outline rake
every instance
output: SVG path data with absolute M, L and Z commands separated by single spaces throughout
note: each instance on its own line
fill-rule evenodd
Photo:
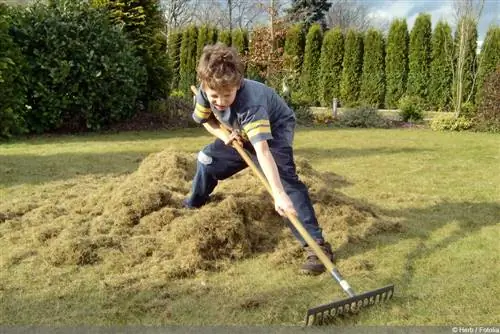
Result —
M 343 277 L 339 271 L 317 243 L 306 230 L 296 216 L 286 213 L 287 217 L 306 242 L 313 250 L 327 270 L 338 283 L 349 297 L 345 299 L 335 301 L 312 308 L 308 309 L 305 319 L 306 326 L 313 325 L 318 325 L 330 323 L 337 317 L 346 315 L 356 313 L 362 308 L 384 302 L 392 298 L 394 291 L 394 285 L 392 284 L 360 294 L 356 294 L 353 289 Z M 257 167 L 246 151 L 237 141 L 233 141 L 232 145 L 237 151 L 253 172 L 260 180 L 270 195 L 273 196 L 272 190 L 267 180 L 261 171 Z M 229 135 L 229 130 L 221 123 L 221 128 Z M 196 87 L 191 86 L 191 90 L 196 94 Z

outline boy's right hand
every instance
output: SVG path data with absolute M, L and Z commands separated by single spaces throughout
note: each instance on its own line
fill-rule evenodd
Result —
M 297 216 L 297 213 L 290 198 L 286 193 L 287 192 L 282 191 L 277 194 L 274 195 L 275 203 L 275 209 L 281 216 L 286 217 L 287 212 L 288 213 Z

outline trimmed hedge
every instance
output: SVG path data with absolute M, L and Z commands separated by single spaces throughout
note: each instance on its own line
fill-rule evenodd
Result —
M 90 129 L 99 129 L 109 123 L 131 117 L 136 111 L 136 99 L 144 90 L 146 79 L 146 70 L 142 61 L 136 54 L 136 50 L 124 33 L 110 23 L 107 12 L 90 7 L 88 4 L 53 0 L 49 6 L 38 2 L 26 9 L 15 10 L 12 32 L 15 42 L 20 46 L 29 66 L 26 72 L 28 88 L 28 109 L 25 114 L 28 130 L 41 133 L 62 128 L 79 130 Z
M 27 89 L 24 74 L 26 63 L 19 47 L 13 41 L 9 33 L 9 20 L 6 6 L 0 3 L 0 137 L 8 137 L 25 132 L 26 128 L 24 118 L 24 114 L 26 110 L 27 93 Z

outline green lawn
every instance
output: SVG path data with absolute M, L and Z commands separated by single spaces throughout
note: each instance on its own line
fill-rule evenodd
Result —
M 49 234 L 51 227 L 64 230 L 65 225 L 78 231 L 78 221 L 61 222 L 50 206 L 65 211 L 70 200 L 79 201 L 82 194 L 99 194 L 108 185 L 119 184 L 140 166 L 142 160 L 151 154 L 167 149 L 194 154 L 212 139 L 200 129 L 99 135 L 42 137 L 0 144 L 0 324 L 56 324 L 65 325 L 88 324 L 188 324 L 301 325 L 307 308 L 345 297 L 342 291 L 328 275 L 305 277 L 296 272 L 301 259 L 278 265 L 273 264 L 272 255 L 264 252 L 233 262 L 222 270 L 206 270 L 185 278 L 167 279 L 160 275 L 162 262 L 155 263 L 155 267 L 136 267 L 144 272 L 140 280 L 117 265 L 53 265 L 40 256 L 40 229 Z M 475 325 L 500 323 L 500 227 L 500 135 L 474 133 L 439 133 L 421 129 L 362 130 L 317 128 L 299 130 L 296 135 L 296 156 L 306 160 L 318 171 L 334 173 L 340 181 L 332 193 L 368 208 L 402 228 L 373 234 L 360 241 L 337 245 L 338 266 L 352 286 L 359 292 L 395 283 L 395 295 L 392 301 L 339 321 L 337 325 Z M 44 208 L 45 213 L 34 208 Z

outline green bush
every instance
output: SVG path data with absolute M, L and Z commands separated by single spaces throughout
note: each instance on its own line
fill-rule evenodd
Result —
M 399 114 L 401 118 L 404 122 L 413 122 L 422 120 L 424 115 L 424 100 L 417 96 L 405 96 L 400 99 L 398 107 L 400 108 Z
M 362 128 L 386 128 L 390 127 L 390 121 L 381 116 L 375 108 L 366 106 L 362 106 L 357 108 L 349 109 L 340 114 L 338 121 L 339 126 Z
M 33 4 L 28 10 L 22 9 L 15 12 L 12 32 L 14 39 L 20 46 L 30 66 L 26 73 L 29 87 L 28 94 L 28 104 L 33 108 L 25 113 L 29 130 L 40 132 L 62 128 L 71 129 L 98 129 L 106 124 L 131 117 L 136 112 L 136 98 L 143 91 L 146 78 L 146 71 L 132 44 L 118 28 L 110 24 L 107 13 L 102 10 L 92 8 L 86 3 L 67 1 L 52 1 L 50 6 L 39 3 Z
M 311 125 L 314 121 L 314 115 L 310 109 L 310 105 L 307 98 L 300 92 L 292 92 L 291 100 L 287 102 L 294 112 L 295 112 L 298 124 L 303 125 Z
M 437 131 L 462 131 L 467 130 L 471 128 L 473 124 L 471 120 L 465 117 L 461 116 L 457 118 L 453 117 L 445 116 L 439 116 L 432 119 L 430 126 L 432 130 Z
M 26 109 L 26 84 L 23 72 L 26 65 L 20 49 L 12 40 L 8 32 L 9 28 L 9 23 L 7 9 L 6 5 L 0 4 L 0 137 L 8 137 L 25 132 L 24 113 Z

